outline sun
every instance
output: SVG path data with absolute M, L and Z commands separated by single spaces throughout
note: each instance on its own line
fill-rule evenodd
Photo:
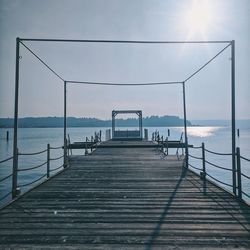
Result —
M 191 4 L 186 10 L 184 17 L 184 23 L 187 30 L 189 34 L 189 37 L 196 34 L 200 34 L 204 36 L 208 33 L 213 23 L 214 17 L 214 13 L 211 4 L 211 0 L 210 2 L 205 0 L 193 0 Z

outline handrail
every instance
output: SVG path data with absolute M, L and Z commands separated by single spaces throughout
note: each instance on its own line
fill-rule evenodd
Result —
M 10 157 L 6 159 L 0 161 L 0 164 L 8 161 L 14 158 L 12 157 L 14 156 Z
M 13 193 L 11 191 L 9 192 L 2 197 L 1 196 L 0 201 L 4 200 L 6 198 L 11 194 Z
M 0 178 L 0 182 L 2 182 L 12 176 L 14 174 L 10 174 L 5 177 L 1 179 Z
M 216 164 L 210 162 L 206 160 L 205 161 L 205 162 L 212 166 L 216 167 L 217 168 L 232 172 L 235 171 L 233 172 L 237 172 L 237 170 L 234 171 L 234 170 L 222 167 Z
M 229 184 L 219 180 L 216 178 L 207 173 L 205 174 L 214 180 L 224 185 L 231 187 L 233 187 L 233 185 Z
M 241 174 L 241 175 L 250 180 L 250 177 L 242 173 Z
M 243 194 L 249 198 L 250 198 L 250 195 L 246 193 L 243 191 L 241 191 L 242 193 Z
M 39 168 L 45 165 L 46 163 L 47 165 L 47 161 L 45 161 L 45 162 L 34 167 L 26 168 L 21 168 L 20 170 L 20 168 L 16 171 L 21 172 L 31 170 Z
M 18 153 L 18 155 L 36 155 L 41 154 L 47 152 L 47 149 L 37 152 L 31 153 Z
M 188 154 L 189 157 L 199 160 L 203 160 L 202 161 L 203 168 L 198 168 L 188 163 L 188 166 L 197 170 L 201 171 L 200 174 L 201 178 L 206 178 L 206 175 L 214 180 L 219 183 L 229 187 L 231 188 L 235 188 L 237 192 L 234 193 L 235 196 L 238 196 L 239 199 L 242 200 L 242 195 L 243 193 L 246 197 L 250 198 L 250 197 L 247 193 L 242 190 L 242 177 L 246 178 L 246 179 L 250 180 L 250 176 L 247 175 L 241 172 L 241 160 L 246 160 L 244 161 L 250 162 L 250 159 L 247 158 L 240 155 L 240 148 L 237 147 L 236 150 L 235 154 L 237 162 L 237 169 L 235 170 L 224 167 L 206 160 L 205 153 L 206 152 L 216 155 L 228 156 L 232 156 L 232 153 L 220 153 L 216 152 L 206 149 L 204 144 L 203 142 L 201 147 L 192 147 L 192 149 L 197 149 L 201 148 L 202 150 L 202 156 L 201 158 L 193 155 L 189 153 Z M 215 177 L 211 174 L 206 172 L 206 164 L 208 164 L 218 169 L 220 169 L 234 173 L 237 177 L 237 186 L 232 185 L 224 182 Z
M 54 158 L 50 158 L 51 161 L 55 161 L 60 159 L 64 157 L 64 155 Z
M 189 163 L 188 162 L 188 166 L 189 166 L 195 169 L 202 171 L 202 169 L 194 166 Z
M 50 146 L 50 149 L 60 149 L 64 146 L 53 147 Z
M 182 131 L 181 136 L 179 142 L 179 144 L 176 151 L 176 155 L 180 156 L 179 155 L 179 150 L 180 146 L 183 141 L 183 133 Z M 183 148 L 183 147 L 182 146 L 182 148 Z M 183 151 L 182 152 L 183 154 Z
M 246 161 L 250 162 L 250 159 L 246 158 L 242 156 L 240 156 L 240 158 Z
M 29 183 L 19 185 L 18 187 L 23 187 L 31 185 L 37 182 L 46 176 L 47 176 L 47 173 L 43 175 L 36 180 Z
M 56 168 L 52 169 L 50 169 L 50 172 L 53 172 L 59 169 L 65 165 L 63 163 L 62 165 Z
M 220 153 L 216 152 L 206 149 L 205 150 L 206 152 L 211 153 L 217 155 L 225 155 L 230 156 L 233 154 L 231 153 Z
M 202 157 L 198 157 L 194 156 L 189 153 L 188 156 L 195 159 L 202 160 Z
M 10 174 L 6 176 L 1 179 L 0 178 L 0 183 L 3 182 L 9 178 L 13 176 L 13 173 Z M 0 198 L 0 202 L 1 201 L 8 197 L 12 192 L 11 190 L 10 192 L 9 192 L 2 197 Z M 3 163 L 13 159 L 13 157 L 8 157 L 10 158 L 7 158 L 3 160 L 0 161 L 0 163 Z

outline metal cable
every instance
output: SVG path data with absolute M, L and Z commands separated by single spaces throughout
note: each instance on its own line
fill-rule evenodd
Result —
M 241 174 L 241 175 L 250 180 L 250 177 L 242 173 Z
M 59 169 L 65 165 L 63 163 L 62 165 L 54 169 L 51 169 L 50 172 L 53 172 Z
M 145 86 L 160 85 L 181 84 L 184 83 L 179 81 L 165 82 L 158 82 L 140 83 L 121 83 L 103 82 L 94 82 L 82 81 L 68 80 L 65 82 L 73 84 L 75 83 L 78 84 L 95 85 L 113 86 Z
M 36 169 L 41 167 L 45 165 L 46 163 L 47 165 L 47 161 L 43 163 L 34 167 L 28 168 L 23 168 L 25 169 L 21 168 L 23 169 L 18 169 L 18 172 L 26 171 Z
M 228 171 L 232 172 L 234 171 L 231 169 L 225 168 L 218 165 L 212 163 L 206 160 L 204 161 L 210 165 L 214 166 L 214 167 Z M 234 172 L 238 172 L 236 170 Z
M 243 194 L 249 198 L 250 198 L 250 195 L 249 195 L 243 191 L 241 191 L 242 193 Z
M 250 163 L 250 159 L 246 158 L 242 156 L 240 156 L 240 158 L 246 161 L 249 161 Z
M 229 187 L 234 187 L 231 185 L 221 181 L 207 173 L 205 174 L 214 180 Z
M 18 155 L 36 155 L 41 154 L 47 152 L 47 149 L 45 149 L 45 150 L 33 153 L 18 153 Z
M 0 161 L 0 164 L 10 160 L 14 158 L 12 157 L 10 157 L 4 160 Z
M 23 187 L 31 185 L 37 182 L 46 176 L 47 176 L 47 173 L 45 174 L 37 179 L 37 180 L 34 181 L 26 184 L 19 185 L 19 187 Z
M 198 168 L 194 166 L 189 163 L 188 164 L 189 166 L 197 170 L 203 171 L 202 170 L 201 168 Z
M 11 192 L 8 193 L 2 197 L 1 196 L 0 201 L 4 200 L 6 198 L 11 194 L 13 193 Z
M 192 75 L 187 78 L 186 78 L 184 82 L 186 82 L 191 79 L 191 78 L 197 74 L 211 62 L 217 57 L 225 50 L 231 45 L 231 43 L 229 44 L 220 51 L 206 63 L 192 74 Z
M 201 149 L 203 147 L 201 146 L 193 146 L 192 149 Z
M 187 155 L 190 156 L 190 157 L 195 159 L 202 160 L 202 158 L 201 157 L 197 157 L 190 154 Z
M 206 152 L 211 153 L 217 155 L 221 155 L 230 156 L 233 154 L 231 153 L 220 153 L 216 152 L 206 149 L 205 150 Z
M 64 155 L 61 156 L 56 158 L 50 158 L 51 161 L 55 161 L 60 159 L 63 158 Z
M 37 55 L 27 46 L 22 42 L 20 41 L 21 44 L 32 54 L 47 68 L 55 75 L 61 80 L 64 81 L 66 81 L 58 74 L 47 64 Z
M 60 149 L 64 146 L 60 146 L 58 147 L 50 147 L 50 149 Z
M 14 174 L 11 174 L 1 179 L 0 178 L 0 182 L 2 182 L 12 176 Z

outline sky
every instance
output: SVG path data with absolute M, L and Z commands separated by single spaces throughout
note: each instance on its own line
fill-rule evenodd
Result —
M 250 56 L 250 0 L 244 0 L 177 0 L 135 0 L 131 1 L 113 0 L 10 0 L 0 0 L 0 117 L 14 117 L 15 53 L 16 37 L 25 38 L 93 39 L 110 40 L 204 41 L 209 40 L 236 41 L 236 119 L 250 119 Z M 28 42 L 23 42 L 58 74 L 66 80 L 123 83 L 139 83 L 177 81 L 183 81 L 224 48 L 228 44 L 153 44 L 119 44 Z M 67 84 L 67 116 L 109 118 L 113 109 L 141 109 L 144 116 L 155 115 L 177 115 L 183 118 L 182 85 L 176 85 L 129 87 L 94 86 L 79 84 Z M 230 119 L 231 87 L 231 51 L 229 47 L 211 63 L 186 83 L 187 119 L 199 119 Z M 19 116 L 63 116 L 63 82 L 42 65 L 25 47 L 20 45 L 20 71 Z

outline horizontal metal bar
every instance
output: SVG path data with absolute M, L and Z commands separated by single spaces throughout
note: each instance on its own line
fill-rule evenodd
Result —
M 47 42 L 69 42 L 91 43 L 116 43 L 135 44 L 195 44 L 218 43 L 231 43 L 231 41 L 221 40 L 223 41 L 167 41 L 147 40 L 109 40 L 89 39 L 43 39 L 25 38 L 19 38 L 20 41 Z
M 14 158 L 12 157 L 10 157 L 4 160 L 0 161 L 0 164 L 8 161 Z

